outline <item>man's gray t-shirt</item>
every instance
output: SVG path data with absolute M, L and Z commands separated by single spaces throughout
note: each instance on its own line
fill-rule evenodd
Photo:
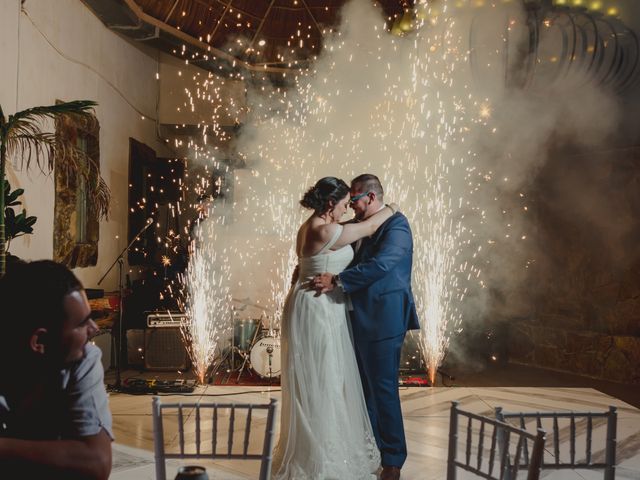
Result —
M 28 404 L 14 407 L 6 405 L 0 391 L 0 408 L 4 402 L 8 410 L 6 418 L 7 422 L 5 432 L 0 431 L 0 436 L 36 440 L 71 439 L 99 434 L 103 427 L 113 441 L 112 419 L 108 403 L 108 398 L 103 381 L 104 375 L 101 359 L 101 350 L 96 346 L 88 343 L 85 348 L 85 356 L 78 362 L 60 371 L 59 377 L 52 380 L 50 384 L 44 384 L 38 387 L 35 394 L 30 398 Z
M 103 367 L 101 361 L 101 350 L 93 344 L 88 344 L 85 348 L 85 357 L 78 363 L 68 369 L 64 369 L 61 373 L 63 390 L 67 393 L 67 404 L 69 408 L 68 422 L 61 434 L 63 438 L 74 438 L 98 434 L 103 427 L 113 440 L 112 418 L 108 403 L 108 397 L 105 389 Z

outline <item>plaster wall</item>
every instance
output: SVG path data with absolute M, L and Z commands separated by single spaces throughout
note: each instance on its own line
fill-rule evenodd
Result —
M 126 245 L 127 228 L 129 137 L 133 137 L 155 149 L 158 155 L 171 156 L 157 135 L 155 122 L 159 89 L 156 74 L 158 67 L 158 53 L 130 43 L 105 27 L 80 0 L 27 0 L 20 9 L 21 0 L 6 0 L 0 3 L 0 48 L 3 58 L 3 73 L 0 77 L 0 103 L 6 115 L 34 106 L 54 104 L 58 100 L 90 99 L 99 102 L 95 112 L 100 125 L 100 158 L 102 175 L 112 192 L 112 205 L 109 219 L 101 221 L 98 266 L 78 269 L 74 271 L 87 287 L 96 288 L 98 280 Z M 33 234 L 12 241 L 9 252 L 24 259 L 52 258 L 53 252 L 54 183 L 52 175 L 44 175 L 35 167 L 28 172 L 14 165 L 7 174 L 13 188 L 20 186 L 25 189 L 23 204 L 29 214 L 38 217 Z M 112 291 L 118 286 L 117 273 L 114 269 L 100 287 Z

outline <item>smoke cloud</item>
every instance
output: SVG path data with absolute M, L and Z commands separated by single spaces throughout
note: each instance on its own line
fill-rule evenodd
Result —
M 522 288 L 530 265 L 544 256 L 544 245 L 537 245 L 530 193 L 536 190 L 536 179 L 562 145 L 580 150 L 605 144 L 620 123 L 618 99 L 610 92 L 593 83 L 583 70 L 559 79 L 550 65 L 538 68 L 538 76 L 526 85 L 521 80 L 529 60 L 521 49 L 525 11 L 501 4 L 484 12 L 472 9 L 440 11 L 421 10 L 415 23 L 423 25 L 401 38 L 388 33 L 381 11 L 366 1 L 346 4 L 337 33 L 326 39 L 323 52 L 308 75 L 300 74 L 295 89 L 280 88 L 249 90 L 246 97 L 249 111 L 236 146 L 247 167 L 234 172 L 233 203 L 213 211 L 229 219 L 216 238 L 227 247 L 232 296 L 265 308 L 276 317 L 295 261 L 292 251 L 296 231 L 308 214 L 297 204 L 304 191 L 324 176 L 339 176 L 346 181 L 363 172 L 380 176 L 386 189 L 385 200 L 397 202 L 410 220 L 415 236 L 414 287 L 425 335 L 436 339 L 424 348 L 443 352 L 449 335 L 497 312 L 499 317 L 527 316 L 531 305 Z M 582 188 L 571 170 L 556 179 L 566 194 L 557 200 L 574 206 L 582 201 L 573 194 Z M 554 52 L 556 36 L 542 36 L 539 52 Z M 500 36 L 511 23 L 513 29 L 508 47 Z M 586 217 L 595 211 L 586 205 L 579 212 Z M 511 48 L 508 64 L 504 65 L 504 48 Z M 606 217 L 606 206 L 594 215 Z M 461 359 L 464 352 L 452 352 Z

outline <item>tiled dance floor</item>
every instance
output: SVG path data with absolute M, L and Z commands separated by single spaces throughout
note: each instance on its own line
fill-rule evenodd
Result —
M 640 480 L 640 410 L 622 401 L 589 388 L 480 387 L 446 387 L 424 388 L 410 387 L 401 389 L 402 406 L 409 451 L 409 456 L 402 472 L 402 480 L 444 479 L 446 470 L 449 412 L 451 401 L 458 400 L 461 408 L 492 417 L 495 406 L 500 406 L 509 411 L 606 411 L 610 405 L 617 406 L 618 412 L 616 480 Z M 113 414 L 116 443 L 114 447 L 114 465 L 111 480 L 142 480 L 155 478 L 153 460 L 153 433 L 151 415 L 151 395 L 110 394 L 110 403 Z M 280 392 L 276 389 L 270 391 L 263 387 L 210 386 L 199 388 L 190 396 L 168 396 L 162 399 L 169 402 L 184 401 L 210 401 L 267 403 L 271 397 L 280 398 Z M 206 466 L 211 480 L 256 479 L 259 469 L 259 461 L 222 460 L 214 462 L 199 461 L 195 464 Z M 602 471 L 545 471 L 541 476 L 547 480 L 603 479 Z M 603 449 L 606 425 L 602 422 L 594 422 L 594 435 L 593 439 L 595 455 Z M 177 443 L 176 430 L 169 427 L 164 433 L 171 446 Z M 166 478 L 173 479 L 178 463 L 170 462 Z M 264 425 L 265 413 L 261 411 L 253 420 Z M 260 450 L 257 438 L 250 447 Z M 460 474 L 458 479 L 463 480 L 471 477 Z M 567 436 L 560 438 L 561 445 L 567 441 Z

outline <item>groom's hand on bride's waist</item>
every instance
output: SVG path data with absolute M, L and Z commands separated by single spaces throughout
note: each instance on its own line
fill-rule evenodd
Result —
M 310 283 L 311 285 L 311 289 L 315 290 L 318 295 L 331 291 L 336 287 L 335 275 L 326 272 L 321 274 L 320 274 L 313 277 Z

